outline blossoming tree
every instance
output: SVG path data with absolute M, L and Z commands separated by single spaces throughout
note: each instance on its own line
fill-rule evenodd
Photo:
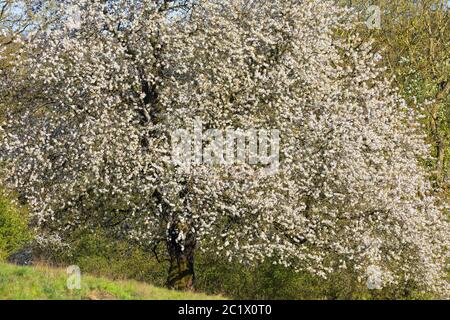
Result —
M 59 17 L 79 9 L 79 20 L 68 24 L 61 20 L 23 45 L 25 58 L 15 72 L 27 71 L 24 81 L 10 76 L 0 88 L 18 106 L 3 126 L 2 154 L 5 161 L 6 182 L 29 204 L 41 242 L 63 242 L 75 230 L 104 228 L 114 235 L 149 247 L 166 246 L 170 264 L 168 285 L 180 289 L 192 288 L 194 279 L 194 256 L 196 249 L 212 251 L 227 258 L 253 263 L 270 257 L 277 263 L 323 277 L 336 270 L 351 269 L 361 280 L 380 288 L 407 280 L 434 290 L 445 290 L 444 269 L 448 246 L 448 223 L 431 191 L 428 181 L 416 159 L 427 157 L 427 150 L 405 103 L 385 78 L 369 43 L 361 42 L 357 35 L 346 38 L 339 37 L 335 30 L 353 28 L 350 12 L 333 5 L 333 1 L 293 0 L 282 1 L 222 0 L 174 1 L 169 0 L 61 1 Z M 188 171 L 180 167 L 171 157 L 171 133 L 180 128 L 191 128 L 199 119 L 206 129 L 251 128 L 277 129 L 280 133 L 279 167 L 269 175 L 262 164 L 236 163 L 193 164 Z M 213 142 L 205 140 L 201 147 L 205 148 Z

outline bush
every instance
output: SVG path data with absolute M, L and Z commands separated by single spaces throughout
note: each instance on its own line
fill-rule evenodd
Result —
M 125 241 L 121 241 L 109 238 L 103 231 L 100 230 L 95 233 L 84 233 L 82 232 L 74 234 L 70 243 L 70 248 L 60 251 L 49 250 L 38 252 L 40 259 L 48 263 L 59 266 L 76 265 L 80 267 L 82 273 L 86 273 L 117 280 L 131 279 L 139 281 L 144 281 L 157 286 L 164 286 L 166 281 L 168 265 L 165 262 L 159 263 L 155 258 L 153 254 Z
M 196 257 L 196 290 L 210 294 L 218 294 L 235 299 L 250 299 L 287 300 L 312 299 L 429 299 L 434 297 L 426 295 L 421 295 L 409 284 L 381 290 L 369 290 L 364 284 L 357 281 L 354 274 L 342 271 L 332 275 L 326 280 L 313 276 L 308 273 L 298 273 L 279 265 L 274 265 L 270 260 L 255 266 L 244 265 L 237 262 L 227 262 L 211 254 L 198 253 Z M 80 233 L 73 236 L 70 249 L 62 252 L 47 252 L 42 258 L 53 264 L 66 266 L 74 264 L 79 266 L 82 272 L 112 279 L 132 279 L 145 282 L 162 287 L 166 284 L 168 265 L 162 252 L 159 263 L 154 254 L 124 241 L 119 241 L 108 238 L 104 231 L 99 231 L 93 234 Z
M 297 273 L 281 265 L 275 265 L 270 260 L 255 266 L 245 266 L 237 262 L 225 263 L 214 256 L 202 255 L 197 258 L 196 272 L 197 278 L 196 288 L 200 291 L 212 294 L 219 294 L 236 299 L 294 300 L 311 299 L 352 300 L 383 299 L 434 299 L 432 295 L 420 293 L 413 283 L 406 283 L 393 287 L 387 287 L 382 290 L 369 290 L 365 284 L 357 281 L 355 274 L 349 271 L 342 271 L 332 274 L 326 279 L 313 276 L 306 272 Z
M 5 259 L 12 254 L 21 249 L 31 240 L 31 233 L 28 227 L 28 218 L 25 210 L 14 204 L 12 202 L 4 193 L 0 191 L 0 261 Z

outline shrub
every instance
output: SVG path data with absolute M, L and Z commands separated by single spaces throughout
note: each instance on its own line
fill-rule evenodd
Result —
M 40 259 L 54 265 L 75 265 L 79 266 L 82 272 L 112 279 L 131 279 L 147 282 L 157 286 L 165 286 L 166 276 L 168 266 L 165 262 L 160 263 L 156 260 L 153 254 L 133 244 L 108 237 L 103 230 L 98 230 L 95 233 L 77 232 L 70 241 L 70 247 L 63 250 L 53 250 L 49 248 L 41 249 L 38 254 Z
M 281 265 L 275 265 L 271 259 L 257 265 L 246 265 L 236 262 L 224 261 L 215 255 L 203 253 L 197 253 L 196 258 L 196 290 L 210 294 L 218 294 L 235 299 L 295 300 L 300 299 L 429 299 L 434 296 L 420 294 L 418 289 L 411 283 L 401 284 L 394 288 L 388 286 L 382 290 L 370 290 L 362 283 L 357 280 L 355 274 L 348 270 L 333 273 L 326 279 L 315 277 L 308 273 L 297 273 Z M 59 252 L 50 251 L 45 254 L 50 263 L 64 266 L 72 264 L 78 265 L 83 273 L 116 279 L 132 279 L 149 283 L 158 286 L 166 285 L 168 267 L 167 256 L 161 255 L 158 262 L 153 253 L 147 251 L 128 242 L 115 240 L 108 237 L 104 231 L 99 230 L 95 233 L 78 232 L 71 242 L 70 249 Z
M 26 211 L 13 203 L 1 190 L 0 192 L 0 260 L 5 260 L 8 256 L 22 248 L 31 238 L 31 233 L 28 227 L 28 219 Z
M 225 263 L 216 257 L 208 255 L 197 256 L 197 281 L 196 286 L 198 290 L 212 294 L 219 294 L 236 299 L 291 300 L 314 299 L 348 300 L 355 299 L 365 300 L 372 299 L 432 299 L 437 297 L 423 293 L 411 282 L 402 283 L 395 287 L 387 286 L 381 290 L 369 290 L 365 284 L 358 281 L 355 273 L 348 270 L 344 270 L 333 273 L 325 279 L 314 276 L 306 272 L 295 273 L 292 269 L 279 265 L 275 265 L 270 259 L 258 265 L 246 266 L 236 262 L 229 262 Z

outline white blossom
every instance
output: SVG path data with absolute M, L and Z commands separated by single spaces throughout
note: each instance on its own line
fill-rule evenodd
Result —
M 429 156 L 412 112 L 385 77 L 370 44 L 362 42 L 356 34 L 342 39 L 334 30 L 353 28 L 351 15 L 332 1 L 314 0 L 296 1 L 200 0 L 184 10 L 158 6 L 151 0 L 104 1 L 92 0 L 79 4 L 81 21 L 75 29 L 57 24 L 25 45 L 25 58 L 16 69 L 17 75 L 0 85 L 0 90 L 20 105 L 2 128 L 3 136 L 0 152 L 6 162 L 6 182 L 27 200 L 41 237 L 59 235 L 63 239 L 78 228 L 92 230 L 102 226 L 113 234 L 149 246 L 163 240 L 176 239 L 185 251 L 188 244 L 242 261 L 259 261 L 267 257 L 277 258 L 276 263 L 324 277 L 340 268 L 351 269 L 365 281 L 394 285 L 406 277 L 431 290 L 446 290 L 445 267 L 449 241 L 447 220 L 417 159 Z M 179 128 L 192 128 L 197 118 L 208 128 L 259 128 L 280 130 L 280 163 L 276 174 L 267 177 L 258 166 L 243 164 L 229 166 L 192 165 L 189 172 L 179 170 L 171 160 L 170 133 Z M 62 12 L 79 1 L 61 1 Z M 21 81 L 20 69 L 29 71 Z

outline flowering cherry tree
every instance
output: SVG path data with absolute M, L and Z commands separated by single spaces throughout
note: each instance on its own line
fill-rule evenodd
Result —
M 165 245 L 170 262 L 168 285 L 180 289 L 192 288 L 194 279 L 194 256 L 196 249 L 212 251 L 226 258 L 256 263 L 270 256 L 276 263 L 322 277 L 341 269 L 349 269 L 375 289 L 410 280 L 423 288 L 445 292 L 445 260 L 448 253 L 448 223 L 417 160 L 428 155 L 411 112 L 378 65 L 380 55 L 355 35 L 342 38 L 336 30 L 351 30 L 353 23 L 351 13 L 334 5 L 333 1 L 297 0 L 254 1 L 250 0 L 210 0 L 186 1 L 157 0 L 61 1 L 58 14 L 62 19 L 23 43 L 23 60 L 15 69 L 23 77 L 9 77 L 0 87 L 11 103 L 18 105 L 3 126 L 1 152 L 5 165 L 5 180 L 29 205 L 42 243 L 55 242 L 63 244 L 74 230 L 106 229 L 113 235 L 151 248 Z M 268 174 L 263 164 L 194 162 L 187 171 L 171 158 L 171 133 L 181 128 L 191 129 L 200 120 L 205 129 L 277 129 L 280 135 L 279 164 L 276 171 Z M 79 20 L 65 18 L 75 7 L 79 12 Z M 202 141 L 200 148 L 207 148 L 214 140 Z

